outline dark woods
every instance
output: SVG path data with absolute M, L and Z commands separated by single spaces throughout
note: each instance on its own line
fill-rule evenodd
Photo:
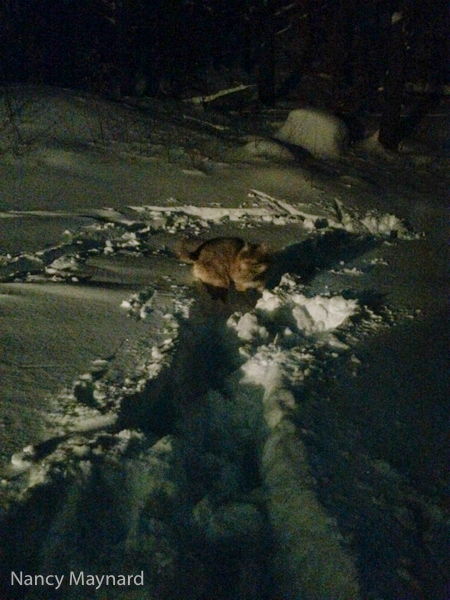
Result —
M 221 88 L 246 83 L 255 83 L 260 102 L 269 106 L 286 97 L 303 100 L 299 91 L 306 78 L 328 84 L 316 104 L 333 112 L 357 114 L 359 110 L 379 108 L 380 88 L 385 87 L 385 103 L 389 104 L 388 131 L 404 100 L 405 84 L 417 85 L 436 94 L 448 75 L 448 9 L 446 0 L 266 0 L 2 0 L 0 7 L 0 79 L 2 83 L 19 82 L 54 85 L 88 90 L 115 98 L 133 95 L 161 96 L 175 98 L 196 94 L 210 94 Z M 395 141 L 386 136 L 386 145 L 395 146 Z

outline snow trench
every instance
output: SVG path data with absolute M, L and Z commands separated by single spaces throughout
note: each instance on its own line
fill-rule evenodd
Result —
M 295 402 L 292 390 L 315 372 L 314 345 L 344 348 L 332 332 L 359 310 L 357 302 L 339 297 L 304 297 L 294 278 L 286 276 L 277 288 L 265 292 L 254 308 L 246 313 L 214 309 L 184 286 L 174 287 L 169 293 L 154 288 L 134 296 L 125 304 L 131 315 L 147 320 L 152 335 L 125 344 L 110 361 L 94 361 L 91 371 L 79 377 L 72 388 L 56 400 L 51 420 L 53 435 L 45 442 L 15 455 L 2 486 L 8 489 L 0 523 L 3 598 L 104 598 L 105 587 L 88 584 L 88 574 L 143 575 L 143 585 L 107 586 L 108 597 L 166 599 L 181 598 L 278 598 L 360 598 L 355 566 L 340 532 L 316 498 L 305 452 L 294 418 Z M 64 573 L 65 579 L 59 589 L 11 585 L 10 573 Z M 85 585 L 70 585 L 83 571 Z
M 320 233 L 280 252 L 266 291 L 253 306 L 221 305 L 184 284 L 156 284 L 123 303 L 132 318 L 143 319 L 149 329 L 140 339 L 127 340 L 110 359 L 93 361 L 90 371 L 79 376 L 74 385 L 56 398 L 49 419 L 49 439 L 14 456 L 4 472 L 0 492 L 0 598 L 11 599 L 61 598 L 65 600 L 149 598 L 153 600 L 178 599 L 332 600 L 361 598 L 355 562 L 346 539 L 317 497 L 307 451 L 300 436 L 299 401 L 312 387 L 320 393 L 324 363 L 331 357 L 341 357 L 353 368 L 352 341 L 358 333 L 378 327 L 382 319 L 356 298 L 337 294 L 314 295 L 304 284 L 316 271 L 328 269 L 341 259 L 357 256 L 380 243 L 376 235 L 405 235 L 399 221 L 377 219 L 365 223 L 351 218 L 337 203 L 333 219 L 307 214 L 287 204 L 253 191 L 276 212 L 270 215 L 258 208 L 258 218 L 278 224 L 300 220 L 306 230 Z M 158 207 L 145 207 L 139 221 L 132 206 L 127 214 L 104 212 L 106 222 L 70 235 L 67 243 L 36 254 L 4 257 L 0 274 L 6 281 L 47 279 L 80 282 L 90 256 L 123 252 L 152 253 L 148 240 L 158 230 L 175 234 L 191 226 L 194 234 L 209 228 L 211 220 L 244 216 L 220 209 L 217 215 L 184 209 L 159 211 Z M 24 574 L 53 573 L 65 576 L 60 587 L 12 585 L 11 572 Z M 117 579 L 106 586 L 94 577 L 109 574 Z M 301 256 L 298 275 L 285 275 Z M 119 576 L 132 576 L 132 582 L 118 583 Z

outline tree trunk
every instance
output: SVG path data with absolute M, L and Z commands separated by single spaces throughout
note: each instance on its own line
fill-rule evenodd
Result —
M 380 124 L 379 141 L 387 150 L 397 151 L 402 137 L 401 116 L 401 108 L 403 96 L 405 77 L 406 49 L 406 38 L 405 13 L 398 11 L 391 14 L 391 24 L 388 63 L 384 86 L 384 107 Z
M 340 0 L 336 3 L 335 10 L 334 35 L 333 34 L 334 66 L 334 73 L 337 93 L 344 87 L 352 85 L 354 76 L 353 72 L 352 51 L 354 28 L 354 16 L 355 6 L 353 0 Z
M 261 103 L 270 106 L 274 106 L 275 102 L 275 21 L 273 0 L 265 0 L 264 7 L 261 11 L 260 18 L 260 42 L 257 75 L 258 97 Z

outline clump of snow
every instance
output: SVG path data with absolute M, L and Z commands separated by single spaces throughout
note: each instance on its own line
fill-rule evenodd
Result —
M 243 315 L 238 312 L 229 317 L 227 325 L 235 334 L 246 382 L 261 386 L 265 389 L 274 385 L 296 387 L 303 384 L 306 379 L 314 375 L 319 377 L 324 368 L 323 361 L 324 354 L 333 359 L 347 354 L 351 346 L 355 341 L 354 328 L 342 328 L 352 316 L 357 315 L 356 327 L 361 335 L 377 329 L 384 320 L 366 307 L 361 307 L 358 300 L 337 295 L 317 295 L 310 297 L 305 295 L 303 286 L 291 275 L 285 274 L 277 287 L 272 290 L 265 290 L 252 311 Z M 273 381 L 273 373 L 277 373 L 278 383 Z
M 338 275 L 360 276 L 364 274 L 362 270 L 358 269 L 355 267 L 351 268 L 342 268 L 338 270 L 334 269 L 330 269 L 330 273 Z
M 358 301 L 351 299 L 345 299 L 341 296 L 328 297 L 319 295 L 309 298 L 300 292 L 299 288 L 294 279 L 288 275 L 284 275 L 279 286 L 272 291 L 264 290 L 262 298 L 258 300 L 255 309 L 266 318 L 268 317 L 271 321 L 288 326 L 294 322 L 298 332 L 308 336 L 315 334 L 332 331 L 338 327 L 358 311 Z
M 33 463 L 35 459 L 35 450 L 33 446 L 29 445 L 20 452 L 13 454 L 11 458 L 11 465 L 15 471 L 24 471 L 30 468 Z
M 245 362 L 241 367 L 245 375 L 245 382 L 261 385 L 265 388 L 276 384 L 272 381 L 273 373 L 277 373 L 280 386 L 288 381 L 290 386 L 297 386 L 314 373 L 320 372 L 322 368 L 316 357 L 319 348 L 325 348 L 336 357 L 349 349 L 349 344 L 341 340 L 333 333 L 353 315 L 361 311 L 356 299 L 346 299 L 340 295 L 332 296 L 317 295 L 309 298 L 302 292 L 302 287 L 292 276 L 285 274 L 282 279 L 279 286 L 271 290 L 265 290 L 252 311 L 245 314 L 235 313 L 227 320 L 227 326 L 235 332 L 239 347 L 238 352 Z
M 55 260 L 48 266 L 44 269 L 47 274 L 54 275 L 61 274 L 61 272 L 68 271 L 72 272 L 80 270 L 81 261 L 79 255 L 63 255 Z
M 379 257 L 371 259 L 369 264 L 373 266 L 377 265 L 385 266 L 389 266 L 389 264 L 384 258 L 380 258 Z
M 369 232 L 375 235 L 381 235 L 396 236 L 402 238 L 408 237 L 409 233 L 404 223 L 399 218 L 392 214 L 387 214 L 377 215 L 373 213 L 368 213 L 362 220 L 362 222 Z
M 116 415 L 110 414 L 105 415 L 96 415 L 95 417 L 87 418 L 79 421 L 76 425 L 74 431 L 82 433 L 86 433 L 104 429 L 116 424 L 117 419 Z
M 258 346 L 255 353 L 251 356 L 247 356 L 248 360 L 243 364 L 241 368 L 244 374 L 244 383 L 250 383 L 261 386 L 266 389 L 275 385 L 281 387 L 288 382 L 290 386 L 295 387 L 302 383 L 304 379 L 320 369 L 315 358 L 314 353 L 303 347 L 299 346 L 290 349 L 284 348 L 279 344 L 271 343 L 272 344 Z
M 320 158 L 338 158 L 346 148 L 348 140 L 348 131 L 346 125 L 337 117 L 328 113 L 316 109 L 309 108 L 305 109 L 298 109 L 290 112 L 286 121 L 281 128 L 275 135 L 278 139 L 304 148 L 314 156 Z
M 228 326 L 235 330 L 239 339 L 249 342 L 253 342 L 256 340 L 263 340 L 268 338 L 269 334 L 266 328 L 260 325 L 256 315 L 251 313 L 246 313 L 242 316 L 237 312 L 228 319 Z
M 347 300 L 340 296 L 328 298 L 320 296 L 316 296 L 312 298 L 308 298 L 299 293 L 293 300 L 295 305 L 292 309 L 292 314 L 299 330 L 309 335 L 333 330 L 340 326 L 346 319 L 357 311 L 357 300 Z

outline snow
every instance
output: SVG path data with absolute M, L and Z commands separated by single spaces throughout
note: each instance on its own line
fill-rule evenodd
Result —
M 235 331 L 238 339 L 246 346 L 240 349 L 239 354 L 249 360 L 241 367 L 245 373 L 247 381 L 272 389 L 276 378 L 281 389 L 287 380 L 295 387 L 311 374 L 311 365 L 317 362 L 313 347 L 322 348 L 324 344 L 335 350 L 348 351 L 349 345 L 331 334 L 350 318 L 360 312 L 357 300 L 345 299 L 341 296 L 328 297 L 319 295 L 309 298 L 299 291 L 302 287 L 290 275 L 285 275 L 277 288 L 272 291 L 266 290 L 257 302 L 253 311 L 245 314 L 235 313 L 227 321 L 228 327 Z
M 335 116 L 317 109 L 309 108 L 292 110 L 288 116 L 286 121 L 276 134 L 275 137 L 285 142 L 302 147 L 314 156 L 318 158 L 338 158 L 346 148 L 348 141 L 348 132 L 344 123 Z
M 270 320 L 277 322 L 278 326 L 283 326 L 285 322 L 295 322 L 298 331 L 307 335 L 331 331 L 340 326 L 345 320 L 356 312 L 358 305 L 356 300 L 346 300 L 341 296 L 328 297 L 318 296 L 308 298 L 300 292 L 293 279 L 286 274 L 280 282 L 280 286 L 272 291 L 264 290 L 262 297 L 256 304 L 255 309 L 270 315 Z
M 400 11 L 395 11 L 391 16 L 391 25 L 395 25 L 403 19 L 404 17 L 403 13 Z
M 225 90 L 221 90 L 214 94 L 206 96 L 201 96 L 190 98 L 185 100 L 185 102 L 189 102 L 195 104 L 203 104 L 224 96 L 231 94 L 254 87 L 254 86 L 244 84 Z
M 320 594 L 320 598 L 359 597 L 355 564 L 343 548 L 340 534 L 314 496 L 310 482 L 311 477 L 305 456 L 305 447 L 295 433 L 291 418 L 296 409 L 296 399 L 291 389 L 298 389 L 311 374 L 315 361 L 314 350 L 309 352 L 297 346 L 290 349 L 284 348 L 277 328 L 276 342 L 264 346 L 259 339 L 255 352 L 241 367 L 244 374 L 243 383 L 262 386 L 264 390 L 263 401 L 264 419 L 269 429 L 262 451 L 261 466 L 268 497 L 268 508 L 276 542 L 276 561 L 280 563 L 280 569 L 276 576 L 284 597 L 298 597 L 299 593 Z M 354 310 L 355 306 L 341 298 L 332 299 L 326 304 L 323 298 L 315 297 L 310 304 L 317 308 L 327 305 L 326 322 L 328 329 L 337 328 Z M 285 293 L 282 301 L 273 302 L 275 294 L 264 294 L 262 300 L 257 303 L 255 310 L 265 313 L 268 306 L 272 319 L 287 305 L 294 306 L 292 313 L 302 305 L 301 295 Z M 254 341 L 258 322 L 254 314 L 252 320 L 245 315 L 238 320 L 231 318 L 227 324 L 236 330 L 238 338 L 244 342 Z M 292 280 L 287 277 L 284 283 L 292 287 Z M 304 332 L 311 333 L 301 323 L 299 328 Z M 324 319 L 325 314 L 318 314 L 317 318 Z
M 23 206 L 11 195 L 2 206 L 0 226 L 11 238 L 29 218 L 35 231 L 33 244 L 19 236 L 0 256 L 0 303 L 8 343 L 0 363 L 3 396 L 0 406 L 0 434 L 5 462 L 0 474 L 0 539 L 21 539 L 13 548 L 0 548 L 12 565 L 30 555 L 42 571 L 63 573 L 74 568 L 104 574 L 113 562 L 119 572 L 144 570 L 148 598 L 176 597 L 184 584 L 187 597 L 265 598 L 273 592 L 287 598 L 389 598 L 409 595 L 415 584 L 412 566 L 424 549 L 417 539 L 426 539 L 430 563 L 449 564 L 443 550 L 448 530 L 443 491 L 447 482 L 444 445 L 446 416 L 445 320 L 444 207 L 435 178 L 409 169 L 410 163 L 386 154 L 348 153 L 337 162 L 306 168 L 275 162 L 268 151 L 265 163 L 224 165 L 210 159 L 202 177 L 184 177 L 187 165 L 115 157 L 51 148 L 46 137 L 19 165 L 24 174 L 20 185 L 7 177 L 14 160 L 5 158 L 2 197 L 18 184 Z M 276 276 L 260 296 L 231 291 L 227 303 L 210 299 L 172 252 L 177 239 L 183 234 L 205 239 L 222 234 L 268 243 L 275 253 Z M 300 137 L 316 152 L 341 152 L 345 132 L 334 118 L 309 110 Z M 41 191 L 47 182 L 65 182 L 53 207 L 52 195 L 32 202 L 25 192 L 26 185 Z M 48 106 L 39 101 L 36 126 L 49 126 L 47 111 L 59 104 L 57 93 Z M 79 600 L 76 588 L 67 590 L 67 600 Z M 55 234 L 55 223 L 61 223 L 62 238 Z M 120 146 L 133 155 L 131 144 Z M 77 138 L 88 135 L 84 125 Z
M 258 338 L 264 339 L 268 337 L 268 333 L 266 328 L 259 325 L 256 315 L 247 313 L 237 318 L 239 319 L 229 321 L 229 325 L 235 329 L 239 338 L 246 341 L 250 342 Z
M 229 158 L 235 161 L 239 160 L 243 161 L 256 160 L 271 160 L 285 162 L 294 162 L 295 158 L 294 154 L 281 144 L 275 141 L 262 138 L 248 141 L 242 148 L 235 149 L 228 154 Z
M 362 221 L 362 222 L 372 234 L 384 234 L 391 235 L 395 233 L 399 235 L 404 235 L 406 232 L 404 224 L 395 215 L 387 214 L 380 217 L 378 217 L 371 215 L 366 216 Z

